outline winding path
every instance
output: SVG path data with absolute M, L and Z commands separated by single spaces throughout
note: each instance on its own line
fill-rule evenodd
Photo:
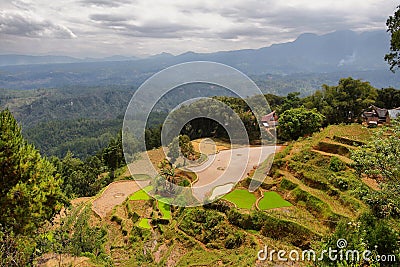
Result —
M 272 154 L 275 152 L 276 146 L 259 146 L 255 147 L 236 148 L 234 149 L 221 151 L 217 154 L 208 156 L 208 160 L 199 166 L 188 168 L 189 169 L 197 174 L 198 178 L 197 182 L 192 186 L 194 196 L 200 200 L 202 200 L 208 195 L 210 195 L 215 187 L 232 183 L 236 183 L 240 180 L 248 176 L 249 172 L 254 168 L 259 166 L 263 162 Z

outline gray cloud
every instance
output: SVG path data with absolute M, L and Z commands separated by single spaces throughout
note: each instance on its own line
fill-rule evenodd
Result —
M 0 11 L 0 33 L 12 35 L 23 36 L 35 38 L 49 38 L 68 39 L 76 37 L 74 33 L 66 27 L 62 25 L 53 23 L 48 20 L 40 20 L 39 18 L 32 16 L 32 14 L 26 12 L 22 13 L 20 12 L 16 12 Z
M 127 4 L 132 3 L 132 1 L 126 0 L 82 0 L 77 2 L 80 3 L 78 4 L 85 6 L 90 6 L 107 7 L 118 7 Z
M 18 0 L 0 1 L 0 51 L 16 51 L 25 38 L 29 37 L 31 41 L 46 38 L 46 42 L 39 43 L 38 47 L 25 46 L 26 53 L 40 49 L 41 53 L 55 49 L 62 49 L 68 53 L 81 54 L 86 57 L 89 53 L 156 54 L 164 51 L 177 54 L 188 51 L 205 52 L 263 47 L 276 43 L 292 41 L 303 33 L 322 34 L 342 29 L 359 30 L 367 30 L 384 29 L 387 16 L 393 13 L 398 3 L 394 0 L 326 0 L 322 1 L 304 0 L 234 0 L 226 2 L 211 0 L 94 0 L 68 0 L 62 1 L 40 0 Z M 80 38 L 74 38 L 76 33 Z
M 155 38 L 177 38 L 181 37 L 190 31 L 195 31 L 203 29 L 202 27 L 195 25 L 184 25 L 180 23 L 175 23 L 166 21 L 156 20 L 143 22 L 135 19 L 133 16 L 120 15 L 116 14 L 93 14 L 88 17 L 93 21 L 94 21 L 95 25 L 101 29 L 110 29 L 126 36 L 140 37 Z
M 91 19 L 91 20 L 99 22 L 116 22 L 127 21 L 131 19 L 124 15 L 110 14 L 93 14 L 88 17 Z

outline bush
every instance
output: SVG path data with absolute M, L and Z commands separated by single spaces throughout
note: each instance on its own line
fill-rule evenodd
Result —
M 336 176 L 338 177 L 331 178 L 330 181 L 333 185 L 335 187 L 342 191 L 345 191 L 349 189 L 349 183 L 348 179 L 340 176 Z
M 295 189 L 298 185 L 284 178 L 283 178 L 280 184 L 280 187 L 283 189 L 291 191 L 291 190 Z
M 301 188 L 297 188 L 292 191 L 292 195 L 293 195 L 296 201 L 303 201 L 306 205 L 307 209 L 315 216 L 320 217 L 325 217 L 325 218 L 332 214 L 332 213 L 328 205 L 316 197 L 312 195 L 307 192 L 300 189 Z
M 232 209 L 227 212 L 227 217 L 230 223 L 239 227 L 243 229 L 247 229 L 250 230 L 252 229 L 257 230 L 261 230 L 259 229 L 254 229 L 254 227 L 251 216 L 248 214 L 243 214 L 239 212 L 235 209 Z
M 117 215 L 113 214 L 115 215 L 112 215 L 111 220 L 113 222 L 115 222 L 119 225 L 123 224 L 122 223 L 122 218 L 121 218 Z
M 180 183 L 179 181 L 179 186 L 186 187 L 190 186 L 190 182 L 186 179 L 182 180 Z
M 231 209 L 232 204 L 230 204 L 230 202 L 223 200 L 222 201 L 221 199 L 214 202 L 212 202 L 208 204 L 204 205 L 204 208 L 209 209 L 211 209 L 219 211 L 225 213 Z
M 346 169 L 346 164 L 339 159 L 339 158 L 335 156 L 331 158 L 329 166 L 330 170 L 337 172 L 342 171 Z
M 331 247 L 336 247 L 337 240 L 342 239 L 348 240 L 346 250 L 355 250 L 364 251 L 368 250 L 377 255 L 397 255 L 400 251 L 400 247 L 397 241 L 399 236 L 398 232 L 395 231 L 386 220 L 377 219 L 371 214 L 367 213 L 362 215 L 355 221 L 340 221 L 333 234 L 326 240 L 321 248 L 321 250 Z M 327 262 L 328 266 L 381 266 L 379 265 L 374 265 L 373 262 L 368 263 L 364 262 L 359 262 L 340 260 L 334 263 L 332 262 Z M 389 262 L 383 266 L 393 266 L 398 265 Z
M 131 218 L 132 222 L 135 223 L 139 220 L 140 216 L 138 213 L 134 212 L 129 212 L 128 215 L 129 218 Z
M 237 232 L 233 234 L 229 234 L 225 241 L 225 248 L 230 249 L 237 248 L 241 246 L 244 242 L 245 238 L 243 234 L 239 232 Z

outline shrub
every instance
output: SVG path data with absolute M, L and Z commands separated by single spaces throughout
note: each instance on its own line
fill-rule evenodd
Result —
M 225 213 L 230 210 L 230 209 L 232 205 L 230 202 L 223 200 L 220 200 L 222 199 L 216 201 L 208 204 L 204 205 L 204 208 L 209 209 L 211 209 L 219 211 Z
M 225 248 L 230 249 L 236 248 L 241 246 L 243 243 L 245 239 L 244 235 L 242 233 L 238 232 L 237 232 L 233 234 L 229 234 L 225 241 Z
M 329 166 L 330 170 L 337 172 L 342 171 L 346 169 L 346 164 L 339 159 L 339 158 L 335 156 L 331 158 Z
M 330 181 L 333 185 L 335 187 L 342 191 L 345 191 L 349 189 L 349 184 L 348 179 L 340 176 L 336 176 L 338 177 L 331 178 Z
M 112 214 L 111 221 L 115 222 L 119 225 L 123 224 L 122 223 L 122 218 L 121 218 L 117 215 L 114 214 L 113 216 Z
M 325 217 L 325 218 L 331 215 L 332 213 L 328 205 L 316 197 L 312 195 L 307 192 L 300 189 L 301 188 L 297 188 L 292 191 L 292 195 L 293 195 L 296 201 L 302 201 L 306 204 L 306 208 L 315 216 L 320 217 Z

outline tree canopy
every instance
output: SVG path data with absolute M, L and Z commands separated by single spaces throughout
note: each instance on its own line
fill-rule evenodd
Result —
M 393 16 L 389 16 L 386 23 L 387 27 L 387 31 L 389 32 L 391 36 L 390 49 L 390 53 L 389 53 L 385 55 L 385 59 L 388 63 L 390 66 L 390 70 L 394 71 L 400 67 L 400 53 L 399 55 L 400 49 L 400 6 L 398 6 Z
M 342 123 L 352 121 L 360 116 L 363 110 L 364 109 L 375 103 L 378 96 L 378 92 L 370 83 L 348 77 L 340 80 L 337 86 L 333 86 L 323 85 L 323 91 L 318 91 L 311 96 L 305 99 L 305 106 L 308 108 L 315 108 L 326 117 L 326 124 L 331 124 Z
M 309 110 L 303 107 L 299 107 L 301 108 L 296 108 L 287 110 L 282 114 L 279 119 L 279 130 L 278 132 L 283 140 L 295 140 L 308 134 L 310 134 L 318 130 L 321 126 L 324 119 L 324 116 L 314 109 L 313 110 Z

